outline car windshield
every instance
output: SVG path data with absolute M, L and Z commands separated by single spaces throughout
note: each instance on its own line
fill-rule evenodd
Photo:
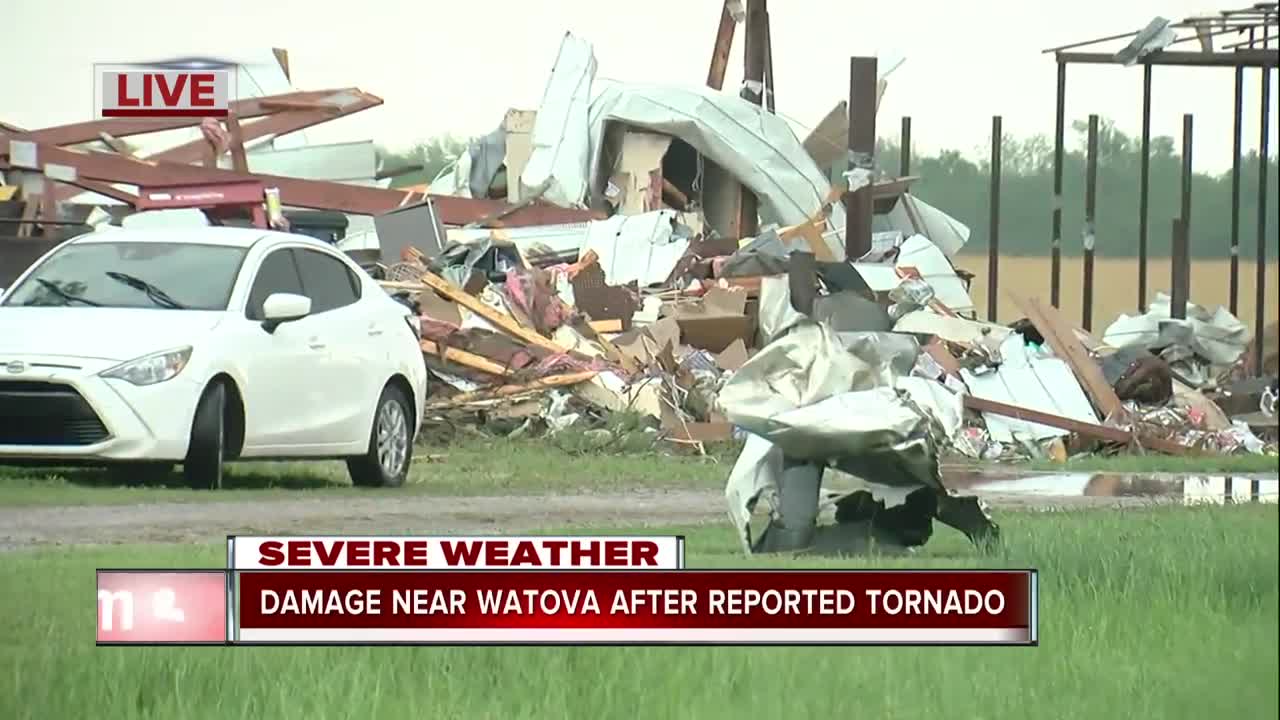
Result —
M 12 288 L 4 302 L 8 306 L 57 306 L 213 310 L 225 310 L 242 262 L 247 252 L 245 248 L 201 244 L 142 242 L 94 242 L 66 245 L 33 270 L 21 284 Z

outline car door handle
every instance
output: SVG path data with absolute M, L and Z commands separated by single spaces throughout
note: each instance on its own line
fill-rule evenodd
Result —
M 308 342 L 309 347 L 314 350 L 320 350 L 325 348 L 327 346 L 320 339 L 316 338 L 311 338 Z
M 384 333 L 379 327 L 375 326 L 370 326 L 367 331 L 368 336 L 379 336 Z

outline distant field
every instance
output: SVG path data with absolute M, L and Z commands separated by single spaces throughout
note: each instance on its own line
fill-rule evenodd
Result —
M 765 718 L 887 717 L 902 718 L 1276 718 L 1277 636 L 1280 631 L 1280 582 L 1277 569 L 1278 519 L 1276 506 L 1005 513 L 1007 550 L 992 558 L 979 557 L 959 534 L 945 529 L 916 558 L 828 560 L 744 558 L 724 528 L 663 528 L 687 534 L 692 567 L 1033 567 L 1041 570 L 1041 647 L 1033 648 L 98 648 L 93 646 L 93 570 L 100 566 L 211 567 L 224 561 L 222 546 L 163 546 L 0 553 L 0 718 L 213 719 L 250 717 L 282 720 L 344 718 L 531 718 L 544 717 Z
M 1093 328 L 1099 334 L 1121 313 L 1134 314 L 1138 308 L 1137 258 L 1112 258 L 1100 257 L 1095 259 Z M 1013 293 L 1050 299 L 1050 257 L 1022 257 L 1004 256 L 1000 259 L 998 321 L 1006 324 L 1022 317 L 1007 295 Z M 1194 260 L 1192 267 L 1190 299 L 1212 311 L 1217 305 L 1228 306 L 1230 260 Z M 1083 265 L 1081 257 L 1063 257 L 1061 276 L 1061 307 L 1067 318 L 1079 325 L 1082 319 L 1082 289 Z M 986 255 L 960 255 L 956 262 L 958 267 L 974 274 L 972 296 L 980 316 L 985 318 L 989 288 Z M 1242 260 L 1240 266 L 1240 299 L 1238 315 L 1252 330 L 1254 321 L 1256 264 Z M 1151 257 L 1148 261 L 1148 302 L 1154 298 L 1156 292 L 1170 292 L 1170 259 Z M 1277 320 L 1277 293 L 1280 288 L 1280 273 L 1276 262 L 1269 262 L 1265 289 L 1269 304 L 1266 309 L 1268 324 Z M 1276 246 L 1273 242 L 1269 257 L 1276 258 Z

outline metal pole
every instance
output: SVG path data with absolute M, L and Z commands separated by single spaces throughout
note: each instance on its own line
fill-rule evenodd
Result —
M 1265 313 L 1266 304 L 1267 236 L 1268 161 L 1270 120 L 1269 113 L 1271 83 L 1270 70 L 1263 67 L 1261 86 L 1258 199 L 1257 204 L 1257 240 L 1254 347 L 1255 351 L 1255 374 L 1261 375 L 1264 355 Z
M 1096 225 L 1096 193 L 1098 165 L 1098 134 L 1099 116 L 1092 113 L 1088 119 L 1087 159 L 1086 180 L 1085 221 L 1083 232 L 1083 276 L 1082 299 L 1082 329 L 1090 332 L 1093 308 L 1095 231 Z
M 764 90 L 765 104 L 770 113 L 776 112 L 775 80 L 772 59 L 772 44 L 770 20 L 766 6 L 766 0 L 760 0 L 763 16 L 764 70 L 764 77 L 768 79 Z
M 995 322 L 997 317 L 998 293 L 1000 206 L 1000 198 L 1002 167 L 1002 116 L 994 116 L 992 120 L 991 143 L 991 167 L 989 205 L 989 227 L 990 239 L 988 249 L 988 284 L 987 315 L 989 321 Z
M 1232 314 L 1238 316 L 1239 272 L 1240 191 L 1241 187 L 1241 160 L 1243 133 L 1243 91 L 1244 69 L 1237 66 L 1235 73 L 1233 156 L 1231 175 L 1231 215 L 1230 240 L 1229 301 L 1229 309 Z
M 1057 92 L 1054 167 L 1051 254 L 1051 283 L 1050 296 L 1052 305 L 1057 308 L 1060 303 L 1061 237 L 1063 195 L 1063 171 L 1064 153 L 1066 64 L 1060 60 L 1057 67 Z
M 1151 103 L 1152 65 L 1146 64 L 1143 71 L 1143 97 L 1140 178 L 1138 256 L 1138 301 L 1137 305 L 1139 312 L 1145 312 L 1148 287 L 1147 275 L 1148 243 L 1150 147 L 1151 133 Z
M 747 4 L 744 50 L 744 84 L 739 96 L 758 106 L 763 105 L 764 82 L 766 59 L 766 31 L 767 17 L 764 0 L 751 0 Z M 739 211 L 739 232 L 741 237 L 753 237 L 758 231 L 758 200 L 753 192 L 742 186 L 741 191 Z
M 1180 213 L 1174 232 L 1171 256 L 1172 268 L 1172 316 L 1181 319 L 1185 318 L 1186 305 L 1190 295 L 1190 262 L 1191 216 L 1191 188 L 1193 177 L 1193 156 L 1192 152 L 1193 130 L 1193 115 L 1188 113 L 1183 116 L 1181 187 Z
M 1172 226 L 1171 259 L 1171 316 L 1176 319 L 1185 319 L 1187 301 L 1189 293 L 1189 256 L 1187 225 L 1181 218 L 1174 218 Z
M 900 168 L 899 177 L 905 177 L 909 176 L 910 172 L 912 145 L 911 138 L 911 117 L 905 115 L 901 120 L 900 153 Z
M 852 57 L 850 66 L 848 151 L 852 170 L 863 170 L 869 173 L 874 172 L 874 157 L 876 137 L 875 126 L 875 101 L 877 85 L 877 59 L 873 57 Z M 871 250 L 873 203 L 872 187 L 868 184 L 846 195 L 846 255 L 849 260 L 856 260 Z

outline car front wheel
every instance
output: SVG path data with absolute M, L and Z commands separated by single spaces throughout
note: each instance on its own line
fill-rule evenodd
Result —
M 348 459 L 347 463 L 350 476 L 354 485 L 364 487 L 397 487 L 403 485 L 407 476 L 412 454 L 412 426 L 409 400 L 401 390 L 394 386 L 387 386 L 383 391 L 376 408 L 367 451 L 364 455 Z
M 222 471 L 225 442 L 225 418 L 226 388 L 220 383 L 215 383 L 207 388 L 198 403 L 193 422 L 187 455 L 183 465 L 184 476 L 190 486 L 196 489 L 219 489 L 222 484 Z

